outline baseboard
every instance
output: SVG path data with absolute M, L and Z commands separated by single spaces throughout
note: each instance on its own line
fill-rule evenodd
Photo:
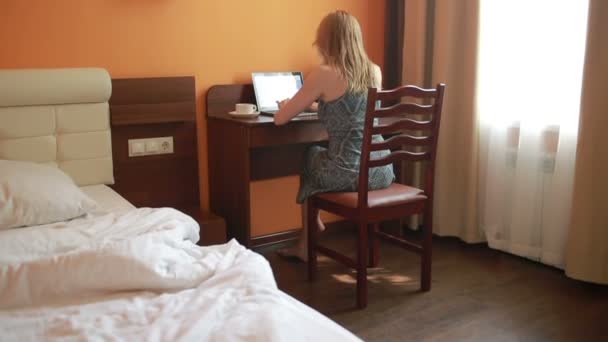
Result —
M 255 249 L 269 246 L 269 245 L 282 243 L 292 241 L 297 239 L 300 234 L 301 228 L 297 228 L 276 233 L 258 236 L 251 238 L 251 247 Z M 325 224 L 327 232 L 330 232 L 347 229 L 353 229 L 354 225 L 350 222 L 345 220 L 341 220 Z

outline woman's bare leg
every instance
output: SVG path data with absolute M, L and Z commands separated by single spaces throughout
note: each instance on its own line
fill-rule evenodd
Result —
M 323 231 L 325 230 L 325 226 L 321 219 L 320 211 L 318 211 L 317 214 L 317 226 L 319 231 Z
M 290 257 L 296 257 L 304 261 L 307 261 L 307 237 L 308 233 L 307 210 L 307 200 L 301 206 L 302 226 L 302 230 L 299 237 L 297 242 L 294 246 L 287 248 L 278 250 L 278 253 L 283 256 Z M 321 220 L 319 212 L 317 215 L 317 222 L 319 231 L 323 231 L 325 227 Z

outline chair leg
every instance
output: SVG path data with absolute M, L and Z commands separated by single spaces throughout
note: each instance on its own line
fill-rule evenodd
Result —
M 376 223 L 369 226 L 369 260 L 368 267 L 377 267 L 379 262 L 378 251 L 378 242 L 376 234 L 379 230 L 379 225 L 380 224 Z
M 368 246 L 368 228 L 367 223 L 359 223 L 358 230 L 357 263 L 357 281 L 356 285 L 357 291 L 357 306 L 360 310 L 367 306 L 367 264 L 368 260 L 367 256 Z
M 316 249 L 318 229 L 317 224 L 317 220 L 318 210 L 313 206 L 312 200 L 308 199 L 305 203 L 306 221 L 303 228 L 307 230 L 308 275 L 308 280 L 312 281 L 316 279 L 317 267 L 317 254 Z
M 431 274 L 432 252 L 432 210 L 429 204 L 429 207 L 425 209 L 424 216 L 424 226 L 422 245 L 423 248 L 421 262 L 421 290 L 426 292 L 430 290 L 431 286 Z

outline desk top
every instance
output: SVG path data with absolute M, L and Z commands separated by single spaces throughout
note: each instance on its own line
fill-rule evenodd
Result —
M 228 113 L 233 110 L 236 103 L 256 103 L 255 95 L 252 84 L 229 84 L 227 85 L 216 85 L 211 87 L 207 93 L 207 115 L 208 119 L 228 120 L 238 124 L 249 126 L 270 125 L 274 125 L 273 117 L 269 116 L 261 115 L 255 118 L 237 118 L 229 115 Z M 318 122 L 318 116 L 308 116 L 306 117 L 296 117 L 290 122 L 299 123 L 313 123 Z
M 207 115 L 208 119 L 212 119 L 227 120 L 235 122 L 235 123 L 249 126 L 268 125 L 274 125 L 273 117 L 270 116 L 260 115 L 254 118 L 238 118 L 230 115 L 226 113 L 209 113 L 208 111 Z M 313 123 L 315 122 L 319 122 L 318 117 L 316 116 L 295 117 L 289 122 L 309 122 Z
M 231 111 L 233 111 L 236 103 L 256 103 L 254 91 L 252 84 L 229 84 L 225 85 L 217 85 L 213 86 L 208 90 L 206 98 L 206 114 L 208 119 L 223 120 L 250 127 L 255 126 L 270 126 L 274 125 L 273 117 L 269 116 L 261 115 L 255 118 L 237 118 L 227 114 Z M 286 126 L 305 124 L 321 124 L 317 116 L 294 117 Z M 388 124 L 394 120 L 390 118 L 383 118 L 379 120 L 381 124 Z

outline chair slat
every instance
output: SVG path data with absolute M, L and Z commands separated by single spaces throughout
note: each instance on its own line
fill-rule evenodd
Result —
M 394 136 L 382 142 L 376 143 L 372 142 L 369 150 L 374 151 L 399 148 L 403 146 L 424 146 L 431 145 L 433 141 L 431 136 L 422 136 L 420 137 L 403 134 L 399 134 L 401 135 Z
M 436 94 L 436 89 L 425 89 L 415 86 L 411 85 L 407 85 L 391 90 L 386 90 L 378 91 L 377 95 L 378 99 L 384 101 L 397 100 L 401 100 L 402 97 L 428 98 L 433 98 Z
M 319 253 L 323 254 L 328 257 L 339 262 L 340 262 L 346 266 L 355 269 L 357 269 L 357 265 L 355 261 L 352 259 L 335 251 L 325 247 L 321 245 L 317 245 L 316 248 Z
M 434 110 L 434 105 L 424 105 L 413 103 L 401 103 L 385 108 L 379 109 L 374 112 L 374 117 L 388 117 L 401 115 L 406 114 L 432 114 Z
M 414 152 L 406 151 L 400 150 L 402 151 L 396 151 L 391 153 L 386 156 L 380 158 L 374 159 L 370 159 L 368 163 L 369 168 L 376 167 L 391 164 L 400 161 L 420 161 L 427 160 L 431 159 L 431 152 Z
M 423 253 L 423 247 L 420 245 L 418 245 L 409 241 L 399 238 L 387 233 L 378 231 L 380 232 L 375 232 L 376 235 L 384 239 L 400 246 L 403 248 L 419 254 Z
M 372 127 L 372 134 L 386 134 L 398 131 L 407 130 L 433 130 L 433 121 L 421 121 L 410 119 L 401 119 L 385 125 L 380 125 Z

